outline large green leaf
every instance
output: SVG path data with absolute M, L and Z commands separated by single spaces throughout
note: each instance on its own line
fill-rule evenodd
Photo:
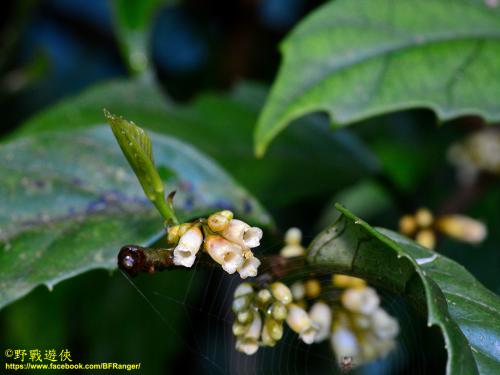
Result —
M 341 206 L 336 205 L 342 215 L 333 226 L 320 234 L 310 246 L 308 259 L 311 264 L 326 267 L 332 271 L 360 276 L 375 284 L 394 292 L 403 294 L 418 308 L 427 312 L 429 326 L 438 326 L 443 334 L 448 354 L 447 375 L 500 374 L 500 298 L 488 290 L 460 265 L 436 252 L 431 251 L 396 233 L 386 230 L 373 228 Z
M 94 268 L 115 268 L 118 248 L 127 243 L 148 244 L 160 235 L 163 226 L 161 218 L 145 196 L 135 176 L 127 164 L 109 128 L 100 127 L 70 132 L 47 132 L 18 139 L 0 146 L 0 307 L 24 295 L 38 285 L 44 284 L 51 289 L 57 282 Z M 157 168 L 164 179 L 167 190 L 177 190 L 174 202 L 177 212 L 185 219 L 223 207 L 231 208 L 250 221 L 265 225 L 269 225 L 270 219 L 257 202 L 207 157 L 188 145 L 166 136 L 151 133 Z
M 284 60 L 256 129 L 255 138 L 257 154 L 263 154 L 270 141 L 291 121 L 311 111 L 327 111 L 334 123 L 343 125 L 375 115 L 406 108 L 427 107 L 432 109 L 444 120 L 467 114 L 478 114 L 491 121 L 500 120 L 500 107 L 497 100 L 500 89 L 500 83 L 494 79 L 500 71 L 500 7 L 490 6 L 483 0 L 335 0 L 327 3 L 301 22 L 282 45 Z
M 192 144 L 215 159 L 238 181 L 268 206 L 282 207 L 298 199 L 308 198 L 318 194 L 330 194 L 335 189 L 349 184 L 376 171 L 378 167 L 376 159 L 356 136 L 346 131 L 333 134 L 325 120 L 313 118 L 306 118 L 286 131 L 262 161 L 253 157 L 252 134 L 255 123 L 267 91 L 261 86 L 249 84 L 240 85 L 229 95 L 209 93 L 203 94 L 187 105 L 176 105 L 165 99 L 161 92 L 153 83 L 145 81 L 115 81 L 98 85 L 73 98 L 67 99 L 56 106 L 34 117 L 21 128 L 20 135 L 52 129 L 86 127 L 103 123 L 103 117 L 98 108 L 104 107 L 133 121 L 148 129 L 174 136 Z M 283 188 L 292 185 L 293 189 Z M 332 148 L 337 152 L 332 155 Z

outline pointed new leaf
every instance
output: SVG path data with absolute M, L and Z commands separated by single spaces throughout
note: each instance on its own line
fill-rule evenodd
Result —
M 151 140 L 145 131 L 133 123 L 112 114 L 104 109 L 105 116 L 121 149 L 137 177 L 147 197 L 155 206 L 167 222 L 177 222 L 172 209 L 165 201 L 165 194 L 163 182 L 156 169 L 153 162 Z

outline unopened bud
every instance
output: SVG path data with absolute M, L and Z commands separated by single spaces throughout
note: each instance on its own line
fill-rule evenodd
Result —
M 279 321 L 283 321 L 287 317 L 288 313 L 288 311 L 286 307 L 283 303 L 276 301 L 271 306 L 271 314 L 274 319 Z
M 219 232 L 224 231 L 227 227 L 229 224 L 230 219 L 225 215 L 223 215 L 220 211 L 209 216 L 207 221 L 208 225 L 212 231 Z
M 292 330 L 299 334 L 299 337 L 307 344 L 311 344 L 314 340 L 317 328 L 310 318 L 306 311 L 294 303 L 289 305 L 288 314 L 286 321 L 287 323 Z
M 403 234 L 407 236 L 412 236 L 415 232 L 417 229 L 418 225 L 416 220 L 414 216 L 410 215 L 405 215 L 400 218 L 399 223 L 399 231 Z
M 299 281 L 297 281 L 290 286 L 290 289 L 292 293 L 293 299 L 294 301 L 298 301 L 304 298 L 305 294 L 305 287 L 303 282 Z
M 250 297 L 249 295 L 245 295 L 236 298 L 233 300 L 232 307 L 233 311 L 236 313 L 247 310 L 250 304 Z
M 253 293 L 253 288 L 251 284 L 247 282 L 245 282 L 240 284 L 236 287 L 236 288 L 234 292 L 234 298 Z
M 274 347 L 276 343 L 276 340 L 273 339 L 269 333 L 269 331 L 267 327 L 267 324 L 264 324 L 261 334 L 262 345 L 265 346 L 270 347 Z
M 420 245 L 429 249 L 435 249 L 436 237 L 433 230 L 429 229 L 424 229 L 419 231 L 416 235 L 415 240 Z
M 267 304 L 271 299 L 272 297 L 271 292 L 267 289 L 261 289 L 257 294 L 257 301 L 263 305 Z
M 363 288 L 367 285 L 366 284 L 365 280 L 359 278 L 346 275 L 337 274 L 333 274 L 335 275 L 332 275 L 332 284 L 337 287 L 342 288 Z
M 240 323 L 238 322 L 234 322 L 232 326 L 232 331 L 235 336 L 239 336 L 243 335 L 247 332 L 248 328 L 248 326 Z
M 345 290 L 342 295 L 341 298 L 342 303 L 346 309 L 350 310 L 350 311 L 363 314 L 368 315 L 374 312 L 376 308 L 378 308 L 380 301 L 377 293 L 372 287 L 367 287 L 362 289 L 357 288 L 353 288 Z
M 283 326 L 282 322 L 279 322 L 271 318 L 267 318 L 265 324 L 267 328 L 267 330 L 270 336 L 273 340 L 278 341 L 282 338 L 283 334 Z
M 321 292 L 321 285 L 318 279 L 310 279 L 306 281 L 305 286 L 305 293 L 308 298 L 315 298 L 319 296 Z
M 167 241 L 168 243 L 173 245 L 178 243 L 180 237 L 179 232 L 180 226 L 178 225 L 176 225 L 171 227 L 168 230 L 167 237 Z
M 285 243 L 288 245 L 300 245 L 302 240 L 302 233 L 300 229 L 293 227 L 294 228 L 289 228 L 285 234 Z
M 250 323 L 253 318 L 253 313 L 249 310 L 245 310 L 237 313 L 237 321 L 242 324 L 245 324 Z
M 381 339 L 392 339 L 398 334 L 399 330 L 399 325 L 396 319 L 392 318 L 383 308 L 377 308 L 371 316 L 373 328 L 377 336 Z
M 437 221 L 437 228 L 443 233 L 459 240 L 475 244 L 482 242 L 487 237 L 487 230 L 485 225 L 481 222 L 466 216 L 460 215 L 444 215 L 446 216 L 439 217 Z
M 270 288 L 273 295 L 278 301 L 286 305 L 292 302 L 292 294 L 289 288 L 284 284 L 280 282 L 275 282 L 271 284 Z
M 415 219 L 418 226 L 423 228 L 428 227 L 432 224 L 434 219 L 432 214 L 430 210 L 426 208 L 420 208 L 416 211 L 415 215 Z

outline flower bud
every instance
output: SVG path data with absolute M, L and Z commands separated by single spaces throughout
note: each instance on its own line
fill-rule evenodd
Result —
M 311 308 L 309 312 L 310 319 L 317 325 L 318 329 L 314 338 L 314 342 L 318 343 L 326 339 L 330 335 L 332 316 L 332 312 L 330 306 L 323 302 L 316 302 Z
M 276 320 L 281 321 L 285 320 L 288 314 L 288 311 L 286 307 L 283 303 L 276 301 L 271 306 L 270 310 L 272 317 Z
M 196 255 L 200 248 L 203 241 L 203 234 L 198 226 L 193 226 L 188 230 L 181 236 L 177 245 L 173 252 L 174 256 L 173 262 L 177 265 L 181 265 L 187 267 L 191 267 L 195 261 Z
M 283 334 L 283 324 L 271 318 L 267 318 L 265 324 L 268 333 L 273 340 L 278 341 L 282 338 Z
M 314 324 L 305 310 L 295 304 L 290 304 L 288 308 L 288 315 L 286 319 L 287 323 L 292 330 L 299 334 L 299 337 L 307 344 L 311 344 L 314 340 L 317 330 L 316 324 Z
M 294 227 L 290 228 L 289 228 L 285 234 L 285 243 L 288 245 L 300 245 L 302 240 L 302 233 L 300 229 Z
M 332 284 L 337 287 L 342 288 L 363 288 L 366 286 L 366 282 L 362 279 L 355 277 L 345 275 L 335 274 L 332 277 Z
M 250 323 L 253 317 L 253 313 L 249 310 L 245 310 L 237 313 L 237 321 L 242 324 L 245 324 Z
M 292 294 L 289 288 L 284 284 L 280 282 L 275 282 L 270 285 L 271 292 L 276 300 L 286 305 L 292 302 Z
M 310 279 L 306 281 L 305 286 L 305 293 L 308 298 L 316 298 L 321 292 L 321 285 L 318 279 Z
M 191 223 L 182 223 L 184 224 L 180 224 L 179 227 L 178 231 L 179 237 L 181 237 L 194 225 Z
M 252 355 L 256 353 L 258 349 L 258 340 L 260 336 L 262 327 L 262 320 L 258 312 L 253 312 L 253 320 L 244 336 L 237 339 L 236 344 L 236 349 L 248 355 Z
M 237 286 L 234 292 L 234 298 L 237 298 L 241 296 L 253 293 L 253 288 L 251 284 L 247 282 L 243 282 Z
M 178 225 L 174 225 L 176 226 L 173 226 L 168 229 L 167 238 L 167 242 L 170 244 L 177 244 L 177 241 L 178 243 L 180 237 L 179 232 L 180 226 Z
M 461 215 L 445 215 L 437 219 L 437 228 L 443 233 L 459 240 L 475 244 L 482 242 L 485 238 L 487 234 L 486 226 L 482 223 L 469 217 Z
M 251 227 L 246 223 L 240 220 L 233 219 L 230 220 L 228 225 L 222 233 L 222 234 L 226 239 L 235 243 L 241 246 L 251 248 L 259 246 L 263 233 L 261 229 L 256 227 Z
M 255 277 L 258 273 L 258 267 L 259 267 L 261 263 L 259 259 L 254 256 L 244 260 L 242 264 L 238 269 L 238 272 L 241 278 L 244 279 L 248 277 Z
M 210 229 L 215 232 L 221 232 L 225 230 L 228 226 L 231 219 L 230 220 L 226 214 L 225 216 L 222 212 L 218 212 L 209 216 L 207 222 Z
M 250 304 L 251 300 L 249 295 L 245 295 L 236 298 L 233 300 L 232 307 L 233 311 L 236 313 L 247 310 Z
M 263 305 L 267 304 L 271 299 L 272 297 L 271 292 L 267 289 L 261 289 L 257 294 L 257 301 Z
M 343 292 L 341 299 L 343 306 L 350 311 L 363 314 L 368 315 L 374 312 L 376 308 L 378 308 L 380 301 L 377 292 L 373 288 L 369 287 L 362 288 L 364 289 L 354 288 L 348 289 Z
M 345 357 L 352 358 L 357 358 L 359 353 L 359 345 L 355 335 L 351 330 L 344 325 L 337 325 L 334 329 L 331 338 L 331 342 L 332 348 L 336 354 L 337 358 L 341 359 Z
M 416 220 L 414 216 L 412 215 L 405 215 L 400 218 L 399 223 L 399 232 L 407 236 L 412 236 L 415 232 L 417 229 L 418 225 Z
M 274 347 L 276 343 L 276 340 L 273 339 L 269 333 L 269 331 L 266 324 L 264 324 L 261 334 L 262 345 L 265 346 L 270 347 Z
M 375 333 L 380 339 L 391 339 L 396 337 L 399 331 L 399 325 L 396 319 L 392 318 L 383 308 L 377 308 L 371 316 L 372 326 Z
M 243 335 L 247 332 L 248 328 L 248 325 L 245 325 L 238 322 L 234 322 L 232 328 L 233 333 L 235 336 L 239 336 Z
M 220 236 L 214 235 L 209 235 L 205 241 L 205 248 L 209 254 L 217 263 L 221 264 L 223 269 L 230 274 L 234 273 L 237 269 L 243 265 L 244 259 L 241 247 L 228 241 Z
M 415 219 L 418 226 L 423 228 L 428 227 L 432 224 L 434 219 L 432 214 L 430 210 L 426 208 L 420 208 L 416 211 L 415 215 Z
M 292 292 L 293 300 L 296 301 L 303 299 L 305 295 L 305 288 L 304 283 L 303 283 L 300 281 L 293 283 L 290 288 L 291 292 Z
M 424 229 L 417 232 L 415 239 L 418 244 L 429 249 L 434 249 L 435 247 L 436 238 L 434 233 L 433 230 L 429 229 Z
M 299 245 L 286 245 L 280 250 L 280 254 L 282 257 L 289 258 L 297 257 L 305 255 L 305 250 L 303 246 Z

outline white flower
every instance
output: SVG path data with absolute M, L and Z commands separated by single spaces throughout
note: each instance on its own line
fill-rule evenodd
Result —
M 315 303 L 311 308 L 309 312 L 310 319 L 318 326 L 318 330 L 314 338 L 314 342 L 318 343 L 324 340 L 329 336 L 331 328 L 332 314 L 331 308 L 325 303 L 320 301 Z
M 254 277 L 257 275 L 258 271 L 258 267 L 259 267 L 261 263 L 259 259 L 254 256 L 244 260 L 242 265 L 238 268 L 238 272 L 241 278 L 244 279 L 248 277 Z
M 289 228 L 285 234 L 285 243 L 289 245 L 300 245 L 300 244 L 302 240 L 302 233 L 300 229 L 293 227 Z
M 286 245 L 280 250 L 280 255 L 287 258 L 302 256 L 305 254 L 305 248 L 301 245 L 302 235 L 300 229 L 296 228 L 290 228 L 285 234 L 285 241 Z
M 243 337 L 238 337 L 236 344 L 236 349 L 248 355 L 252 355 L 256 353 L 259 347 L 258 340 L 260 336 L 262 327 L 262 320 L 258 312 L 254 311 L 253 314 L 254 314 L 253 319 L 247 331 Z
M 345 325 L 341 324 L 334 328 L 334 330 L 331 336 L 331 343 L 332 347 L 338 358 L 349 357 L 354 359 L 358 357 L 359 351 L 359 347 L 358 342 L 354 333 Z
M 345 290 L 341 296 L 341 300 L 344 307 L 353 312 L 360 313 L 368 315 L 374 312 L 379 305 L 380 301 L 378 295 L 374 289 L 370 287 L 366 287 L 364 288 L 353 288 Z
M 227 239 L 241 246 L 252 248 L 259 246 L 263 233 L 261 229 L 257 227 L 251 227 L 246 223 L 240 220 L 234 219 L 229 221 L 228 226 L 222 231 L 222 235 Z
M 392 318 L 383 308 L 378 308 L 372 313 L 371 318 L 372 326 L 375 333 L 380 339 L 390 339 L 395 338 L 399 331 L 399 325 L 396 319 Z
M 286 321 L 290 328 L 297 333 L 298 333 L 300 338 L 307 344 L 313 343 L 317 331 L 317 327 L 310 318 L 306 311 L 297 305 L 295 304 L 290 304 L 288 308 L 288 315 Z
M 183 266 L 187 267 L 191 267 L 195 260 L 197 252 L 198 252 L 203 241 L 203 234 L 198 226 L 194 226 L 188 230 L 181 236 L 177 245 L 174 250 L 174 264 Z
M 230 274 L 234 273 L 239 268 L 243 265 L 244 259 L 241 246 L 228 241 L 220 236 L 214 235 L 206 237 L 205 243 L 205 247 L 210 256 L 218 263 L 221 264 L 223 269 Z
M 275 282 L 270 285 L 270 288 L 271 292 L 276 299 L 280 302 L 286 305 L 287 304 L 291 302 L 293 298 L 290 289 L 284 284 L 280 282 Z

